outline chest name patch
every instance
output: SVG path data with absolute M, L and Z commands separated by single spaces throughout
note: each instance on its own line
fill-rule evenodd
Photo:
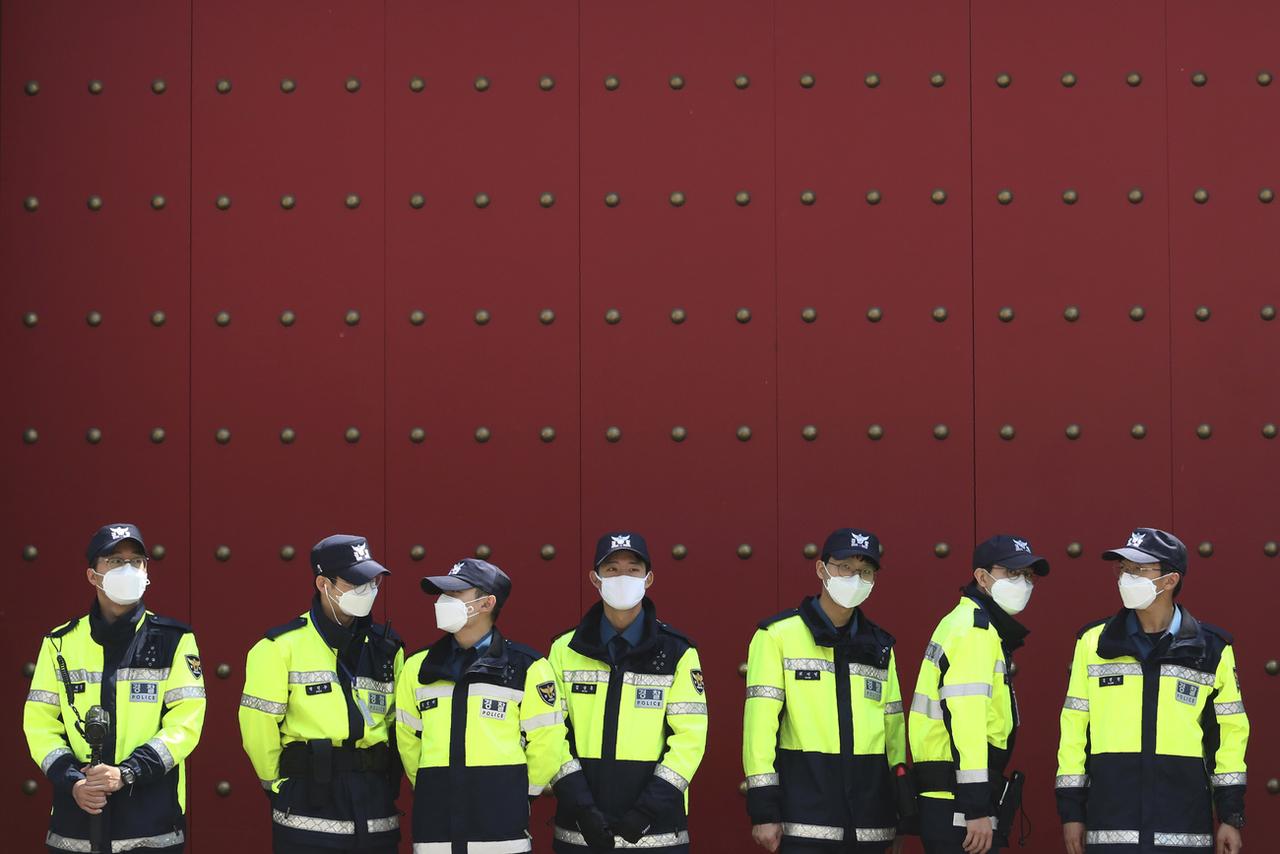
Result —
M 1123 684 L 1124 680 L 1124 675 L 1113 675 L 1111 676 L 1103 676 L 1099 678 L 1099 687 L 1105 687 L 1118 686 Z
M 372 712 L 379 712 L 385 714 L 387 707 L 387 695 L 379 692 L 370 692 L 368 695 L 368 703 L 369 707 Z
M 882 684 L 879 680 L 869 679 L 865 679 L 864 698 L 879 702 L 882 700 L 882 695 L 883 691 Z
M 74 683 L 70 683 L 71 694 L 75 694 L 84 693 L 86 689 L 86 683 L 82 682 L 78 682 Z
M 419 702 L 417 708 L 420 713 L 428 710 L 435 709 L 438 705 L 438 698 L 430 698 Z
M 1190 705 L 1195 705 L 1197 701 L 1199 688 L 1197 684 L 1179 680 L 1176 685 L 1176 691 L 1175 696 L 1178 701 Z
M 306 685 L 306 694 L 309 696 L 331 693 L 332 689 L 332 683 L 324 683 Z
M 635 708 L 658 709 L 663 708 L 664 688 L 637 688 L 635 696 Z
M 482 698 L 479 715 L 483 718 L 487 718 L 499 720 L 505 720 L 507 709 L 507 701 L 488 698 Z
M 821 677 L 821 671 L 815 670 L 796 670 L 795 675 L 796 680 L 801 681 L 818 681 Z
M 572 693 L 577 694 L 597 694 L 597 683 L 572 683 Z
M 132 682 L 130 685 L 130 702 L 143 702 L 154 703 L 158 702 L 158 683 L 150 682 Z

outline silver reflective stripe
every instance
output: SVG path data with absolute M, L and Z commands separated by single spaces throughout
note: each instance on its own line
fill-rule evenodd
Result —
M 834 662 L 823 659 L 800 659 L 784 658 L 784 669 L 792 671 L 820 671 L 834 673 L 835 669 Z
M 398 815 L 383 818 L 367 820 L 367 831 L 370 833 L 380 833 L 392 831 L 398 829 L 400 825 L 400 819 Z
M 1214 703 L 1214 709 L 1215 715 L 1222 716 L 1240 714 L 1244 714 L 1245 710 L 1243 702 L 1229 702 L 1227 703 Z
M 184 836 L 182 831 L 175 831 L 169 833 L 156 836 L 115 840 L 111 843 L 111 852 L 120 852 L 144 849 L 166 848 L 183 844 Z
M 529 785 L 528 790 L 528 797 L 538 797 L 542 795 L 545 790 L 545 787 Z
M 273 822 L 284 827 L 315 832 L 342 835 L 355 835 L 355 822 L 298 815 L 278 810 L 272 810 Z
M 748 789 L 780 785 L 780 776 L 776 773 L 751 775 L 746 778 Z
M 560 780 L 568 775 L 582 770 L 579 760 L 575 758 L 563 764 L 547 785 L 552 786 Z
M 56 706 L 60 706 L 60 700 L 59 695 L 53 692 L 40 690 L 30 690 L 27 696 L 27 702 L 36 702 Z
M 274 715 L 284 715 L 287 710 L 287 705 L 283 703 L 274 702 L 243 693 L 240 702 L 240 706 L 252 709 Z
M 43 773 L 47 775 L 50 767 L 61 757 L 65 755 L 71 755 L 71 750 L 66 747 L 58 747 L 50 751 L 43 759 L 40 766 Z
M 943 710 L 940 703 L 931 699 L 927 695 L 915 692 L 910 709 L 914 713 L 923 714 L 932 719 L 939 720 L 944 720 L 944 715 Z
M 524 694 L 523 690 L 501 686 L 482 683 L 472 683 L 468 689 L 468 697 L 481 697 L 494 699 L 507 700 L 518 703 L 522 701 Z
M 522 721 L 521 726 L 526 733 L 536 729 L 562 723 L 564 719 L 563 713 L 558 711 L 533 716 Z
M 152 748 L 158 755 L 163 765 L 166 772 L 172 770 L 176 763 L 173 756 L 165 743 L 157 736 L 147 741 L 145 745 Z
M 608 682 L 610 674 L 608 671 L 588 670 L 567 670 L 562 672 L 562 682 L 572 683 Z
M 1003 674 L 1007 673 L 1007 663 L 1002 659 L 996 659 L 994 667 L 994 674 Z
M 377 681 L 367 677 L 357 677 L 355 681 L 355 689 L 389 694 L 394 691 L 394 682 L 389 682 Z
M 989 779 L 989 774 L 987 769 L 977 769 L 973 770 L 957 770 L 955 775 L 957 784 L 987 783 Z
M 403 708 L 397 708 L 396 713 L 397 721 L 414 730 L 420 733 L 424 730 L 422 721 Z
M 674 684 L 674 675 L 645 674 L 629 672 L 623 674 L 623 683 L 640 687 L 668 687 Z
M 155 668 L 121 668 L 116 671 L 117 681 L 149 681 L 158 682 L 168 680 L 170 673 L 170 668 L 159 669 Z
M 939 699 L 944 700 L 952 697 L 963 696 L 982 696 L 991 697 L 993 693 L 992 685 L 988 683 L 961 683 L 939 687 Z
M 771 699 L 781 701 L 785 701 L 785 693 L 783 689 L 770 686 L 758 685 L 748 686 L 746 695 L 747 699 L 760 698 Z
M 635 843 L 630 843 L 619 837 L 615 837 L 613 848 L 618 849 L 644 849 L 661 848 L 689 844 L 689 836 L 687 830 L 674 833 L 666 833 L 643 836 Z M 554 832 L 554 840 L 577 846 L 587 847 L 587 843 L 580 832 L 571 830 L 556 826 Z M 439 854 L 449 854 L 449 851 L 442 850 Z M 419 853 L 415 844 L 415 854 Z M 427 854 L 435 854 L 435 852 L 427 852 Z M 469 852 L 475 849 L 468 848 Z
M 708 713 L 706 704 L 693 702 L 682 702 L 678 703 L 671 703 L 666 706 L 666 714 L 671 716 L 678 715 L 705 715 Z
M 935 642 L 930 642 L 927 646 L 925 653 L 924 659 L 934 664 L 938 665 L 944 655 L 944 651 L 942 647 Z
M 1055 788 L 1083 788 L 1089 786 L 1089 775 L 1058 775 L 1055 779 Z
M 1140 832 L 1136 830 L 1098 830 L 1086 832 L 1086 845 L 1129 844 L 1138 845 L 1140 841 Z
M 308 684 L 330 682 L 337 682 L 337 676 L 335 672 L 331 671 L 289 671 L 288 676 L 288 684 Z
M 885 703 L 883 710 L 884 715 L 899 714 L 903 714 L 903 702 L 900 700 Z
M 1090 709 L 1089 700 L 1069 696 L 1065 698 L 1063 709 L 1085 712 L 1089 712 Z
M 91 844 L 89 840 L 73 839 L 49 832 L 46 837 L 46 844 L 50 847 L 65 851 L 78 852 L 92 852 Z
M 1122 664 L 1091 664 L 1087 666 L 1087 677 L 1101 677 L 1121 675 L 1142 675 L 1142 666 L 1137 663 L 1126 663 Z
M 1178 847 L 1211 847 L 1214 843 L 1213 835 L 1207 834 L 1171 833 L 1155 832 L 1153 842 L 1155 846 Z
M 421 700 L 435 698 L 451 697 L 454 691 L 454 685 L 449 685 L 445 686 L 432 686 L 420 687 L 415 690 L 415 700 Z
M 857 842 L 892 842 L 896 835 L 896 827 L 886 827 L 884 828 L 855 828 L 855 837 Z
M 1237 785 L 1247 785 L 1247 773 L 1242 772 L 1237 773 L 1215 774 L 1210 777 L 1211 786 L 1217 787 Z
M 70 682 L 75 683 L 79 682 L 98 683 L 102 682 L 102 674 L 100 671 L 96 672 L 90 672 L 83 669 L 77 670 L 69 670 L 67 674 Z M 56 677 L 59 682 L 63 682 L 61 668 L 55 670 Z
M 840 841 L 844 840 L 845 832 L 843 827 L 827 826 L 810 824 L 792 823 L 784 822 L 782 826 L 784 835 L 793 837 L 826 840 Z
M 686 791 L 689 785 L 689 781 L 673 770 L 663 764 L 660 763 L 655 766 L 654 775 L 666 781 L 682 792 Z
M 163 699 L 164 705 L 170 705 L 184 699 L 206 699 L 206 689 L 202 686 L 186 686 L 172 689 L 165 692 Z
M 277 780 L 273 779 L 274 780 L 260 780 L 260 783 L 263 789 L 269 792 L 274 791 L 274 786 Z
M 1215 681 L 1214 674 L 1181 666 L 1165 664 L 1161 665 L 1160 676 L 1176 678 L 1209 686 L 1213 685 Z
M 888 677 L 888 670 L 876 668 L 862 664 L 849 663 L 849 672 L 851 676 L 861 676 L 865 678 L 887 681 Z
M 958 827 L 967 827 L 967 821 L 963 812 L 955 812 L 953 815 L 953 826 Z M 998 822 L 995 816 L 988 817 L 994 830 L 998 827 Z

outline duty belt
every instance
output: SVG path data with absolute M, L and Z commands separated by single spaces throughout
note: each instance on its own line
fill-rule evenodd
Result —
M 386 744 L 380 744 L 370 748 L 335 747 L 327 740 L 322 739 L 309 742 L 295 742 L 285 746 L 280 759 L 280 774 L 285 777 L 303 777 L 322 783 L 332 782 L 334 774 L 356 772 L 384 772 L 389 770 L 391 762 L 390 750 Z

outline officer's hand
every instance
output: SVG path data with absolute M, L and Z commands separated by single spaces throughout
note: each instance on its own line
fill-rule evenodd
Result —
M 980 817 L 966 822 L 967 833 L 962 846 L 965 854 L 985 854 L 990 850 L 993 839 L 993 829 L 991 817 Z
M 578 826 L 588 846 L 594 849 L 603 849 L 608 850 L 614 848 L 614 832 L 609 826 L 605 817 L 599 809 L 593 806 L 579 812 L 577 820 Z
M 649 817 L 638 810 L 632 809 L 613 827 L 614 833 L 624 839 L 629 843 L 635 844 L 645 835 L 652 823 Z
M 92 783 L 99 785 L 106 793 L 113 793 L 120 790 L 123 786 L 119 767 L 103 764 L 91 766 L 85 771 L 87 779 Z
M 1085 848 L 1085 824 L 1081 822 L 1065 822 L 1063 826 L 1064 841 L 1067 854 L 1084 854 Z
M 780 823 L 766 823 L 752 826 L 752 839 L 761 847 L 770 852 L 776 852 L 779 847 L 782 835 L 782 827 Z
M 1240 831 L 1236 827 L 1226 824 L 1221 824 L 1217 832 L 1215 850 L 1215 854 L 1237 854 L 1243 850 L 1243 844 Z
M 107 802 L 107 795 L 100 786 L 92 784 L 86 779 L 79 780 L 74 784 L 72 793 L 75 801 L 82 810 L 91 815 L 100 815 Z

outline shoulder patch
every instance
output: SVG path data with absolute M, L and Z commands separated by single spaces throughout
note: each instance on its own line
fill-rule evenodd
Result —
M 990 619 L 986 612 L 981 608 L 974 608 L 973 623 L 974 627 L 979 628 L 986 629 L 990 627 Z
M 523 656 L 528 658 L 531 663 L 540 659 L 545 658 L 544 654 L 527 645 L 504 638 L 505 643 L 508 651 L 518 653 Z
M 799 615 L 799 608 L 791 608 L 763 620 L 757 624 L 760 629 L 766 629 L 775 623 L 780 622 L 788 618 Z
M 1077 640 L 1081 639 L 1089 631 L 1094 628 L 1106 624 L 1111 617 L 1108 617 L 1090 622 L 1079 629 L 1076 635 Z
M 876 623 L 868 618 L 865 614 L 859 611 L 860 615 L 859 619 L 865 621 L 866 627 L 875 637 L 880 646 L 892 649 L 896 643 L 896 638 Z
M 300 616 L 287 623 L 273 628 L 267 631 L 264 635 L 265 638 L 273 641 L 282 636 L 306 626 L 308 622 L 306 618 Z
M 65 624 L 48 633 L 48 637 L 53 638 L 59 638 L 64 636 L 73 630 L 78 624 L 81 618 L 77 617 Z
M 553 643 L 563 637 L 572 636 L 580 626 L 578 624 L 553 635 L 551 639 L 552 643 Z
M 152 614 L 148 621 L 153 625 L 164 629 L 175 630 L 181 633 L 189 633 L 194 631 L 189 624 L 176 620 L 172 618 L 156 614 Z
M 668 624 L 661 621 L 657 621 L 659 630 L 682 641 L 690 648 L 696 648 L 696 644 L 686 635 Z
M 1203 630 L 1216 636 L 1222 640 L 1227 644 L 1233 644 L 1233 634 L 1224 629 L 1208 623 L 1200 622 L 1199 624 Z

